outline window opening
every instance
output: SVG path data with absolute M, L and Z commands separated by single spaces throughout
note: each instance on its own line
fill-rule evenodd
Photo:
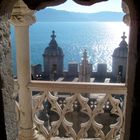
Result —
M 123 75 L 124 68 L 120 64 L 117 57 L 123 54 L 127 55 L 126 54 L 127 46 L 125 34 L 129 35 L 128 32 L 128 28 L 120 21 L 120 17 L 124 17 L 122 13 L 105 12 L 93 14 L 94 18 L 90 19 L 91 13 L 78 13 L 62 11 L 58 8 L 54 9 L 49 9 L 49 8 L 36 13 L 37 19 L 38 22 L 30 28 L 30 32 L 31 36 L 30 41 L 31 62 L 32 66 L 32 80 L 49 80 L 53 81 L 90 82 L 120 82 L 126 82 L 121 79 Z M 104 115 L 97 115 L 96 122 L 103 123 L 103 131 L 105 135 L 109 132 L 110 128 L 109 129 L 110 124 L 117 124 L 115 120 L 117 120 L 117 115 L 110 115 L 113 108 L 114 102 L 113 98 L 119 99 L 120 102 L 119 109 L 124 110 L 125 96 L 123 95 L 115 95 L 112 93 L 110 98 L 104 90 L 100 96 L 96 95 L 93 97 L 88 93 L 81 93 L 82 96 L 86 97 L 90 101 L 87 101 L 83 98 L 80 97 L 75 99 L 72 104 L 73 111 L 71 115 L 74 119 L 66 114 L 65 116 L 68 121 L 80 122 L 79 120 L 83 122 L 88 120 L 90 115 L 85 113 L 81 111 L 82 107 L 83 107 L 81 102 L 86 102 L 89 108 L 93 111 L 98 105 L 98 101 L 103 99 L 105 101 L 101 103 L 104 111 Z M 62 111 L 66 105 L 66 100 L 68 96 L 74 97 L 74 93 L 64 93 L 51 91 L 45 95 L 45 99 L 41 101 L 44 107 L 37 115 L 39 119 L 42 120 L 46 119 L 44 124 L 47 129 L 51 132 L 52 124 L 50 124 L 59 118 L 58 114 L 54 111 L 52 107 L 53 103 L 57 106 L 59 105 Z M 69 137 L 69 132 L 65 133 L 65 129 L 61 125 L 56 135 L 63 137 Z M 96 133 L 92 134 L 93 131 L 92 128 L 83 137 L 95 137 Z M 80 128 L 80 123 L 74 123 L 73 127 L 76 133 L 78 133 Z M 42 91 L 36 92 L 33 91 L 33 95 L 43 95 Z M 58 104 L 55 104 L 53 99 L 51 99 L 51 95 L 58 97 L 58 99 L 54 101 Z M 112 16 L 112 21 L 107 15 Z M 120 52 L 122 49 L 125 53 Z M 49 93 L 50 97 L 46 98 Z M 100 14 L 102 18 L 98 18 Z M 120 38 L 123 32 L 122 39 Z M 114 80 L 110 81 L 111 77 Z M 80 16 L 83 18 L 76 18 Z M 111 64 L 113 60 L 114 64 Z M 119 19 L 116 18 L 118 15 Z M 117 53 L 112 53 L 115 51 Z M 63 14 L 63 18 L 61 17 Z
M 121 36 L 124 31 L 128 40 L 129 32 L 129 28 L 121 21 L 124 14 L 119 10 L 114 12 L 108 11 L 109 12 L 103 11 L 99 11 L 100 5 L 97 4 L 98 9 L 96 8 L 96 4 L 92 7 L 85 7 L 85 9 L 89 8 L 88 13 L 82 14 L 83 10 L 79 14 L 79 10 L 83 8 L 79 8 L 79 5 L 75 3 L 70 1 L 70 5 L 72 2 L 73 9 L 68 8 L 69 11 L 62 11 L 62 8 L 67 7 L 67 3 L 64 3 L 65 6 L 59 6 L 47 8 L 43 10 L 36 13 L 37 22 L 30 27 L 30 45 L 31 61 L 31 65 L 36 67 L 32 67 L 32 72 L 39 68 L 37 66 L 39 63 L 41 66 L 42 73 L 40 74 L 44 80 L 51 80 L 47 78 L 44 71 L 46 67 L 50 67 L 46 64 L 51 61 L 50 58 L 55 58 L 61 61 L 57 61 L 57 67 L 61 67 L 60 72 L 63 74 L 59 74 L 61 78 L 61 76 L 65 76 L 64 81 L 72 81 L 76 78 L 79 78 L 80 65 L 82 64 L 83 55 L 85 48 L 87 51 L 87 56 L 88 64 L 90 65 L 89 69 L 92 69 L 91 75 L 90 75 L 92 79 L 95 78 L 94 82 L 103 82 L 106 80 L 103 78 L 102 80 L 98 79 L 100 73 L 104 73 L 104 77 L 108 78 L 110 77 L 112 70 L 112 59 L 113 61 L 112 55 L 115 48 L 119 47 L 119 43 L 121 42 Z M 12 44 L 13 48 L 12 47 L 13 57 L 14 75 L 16 75 L 15 50 L 15 44 L 13 36 L 13 27 L 11 33 Z M 49 53 L 53 53 L 48 59 L 49 62 L 43 60 L 42 56 L 50 45 L 58 46 L 53 48 Z M 90 13 L 92 9 L 96 9 L 95 13 Z M 61 57 L 58 56 L 58 53 L 61 54 Z M 75 12 L 71 12 L 74 8 Z M 54 37 L 52 32 L 54 29 Z M 39 74 L 33 73 L 37 76 Z M 107 10 L 106 8 L 102 10 Z M 103 72 L 101 71 L 103 67 Z M 68 68 L 71 67 L 71 69 Z M 117 78 L 117 72 L 116 75 Z
M 121 77 L 122 76 L 123 70 L 123 66 L 121 65 L 119 65 L 118 69 L 118 73 Z

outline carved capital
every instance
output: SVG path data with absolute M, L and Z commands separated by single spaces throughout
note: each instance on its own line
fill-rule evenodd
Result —
M 11 16 L 11 20 L 10 20 L 13 25 L 18 26 L 27 26 L 33 24 L 35 21 L 35 17 L 30 15 L 13 15 L 15 16 Z
M 122 9 L 125 14 L 123 18 L 123 22 L 129 26 L 130 24 L 131 18 L 130 20 L 130 15 L 128 6 L 123 0 L 122 2 Z
M 126 25 L 130 26 L 130 23 L 131 19 L 130 18 L 130 14 L 126 14 L 125 16 L 124 14 L 123 21 Z
M 35 11 L 30 10 L 25 4 L 22 0 L 19 0 L 15 5 L 12 12 L 11 18 L 10 20 L 13 25 L 18 26 L 27 26 L 32 24 L 36 21 L 35 18 L 34 13 Z

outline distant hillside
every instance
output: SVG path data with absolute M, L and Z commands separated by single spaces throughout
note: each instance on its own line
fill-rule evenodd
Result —
M 43 10 L 39 11 L 36 13 L 36 17 L 38 22 L 54 22 L 63 21 L 68 22 L 72 21 L 72 22 L 89 21 L 122 21 L 123 17 L 124 14 L 120 12 L 108 12 L 104 11 L 106 12 L 90 13 L 81 13 L 71 12 L 59 10 L 51 9 L 50 8 Z

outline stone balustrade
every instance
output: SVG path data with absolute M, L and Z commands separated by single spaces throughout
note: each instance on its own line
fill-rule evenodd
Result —
M 37 130 L 47 138 L 45 139 L 67 139 L 67 138 L 76 140 L 79 139 L 91 138 L 105 140 L 123 140 L 125 121 L 125 110 L 127 90 L 125 84 L 96 83 L 74 82 L 36 81 L 31 81 L 27 86 L 33 94 L 33 117 L 36 131 Z

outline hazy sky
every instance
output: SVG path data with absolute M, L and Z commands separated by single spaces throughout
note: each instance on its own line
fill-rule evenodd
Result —
M 52 7 L 53 8 L 61 10 L 64 10 L 78 12 L 83 12 L 92 13 L 102 11 L 113 11 L 122 12 L 121 5 L 121 0 L 110 0 L 106 2 L 102 2 L 95 4 L 91 6 L 84 6 L 77 4 L 71 0 L 67 0 L 67 2 L 65 2 L 65 3 L 58 6 Z

